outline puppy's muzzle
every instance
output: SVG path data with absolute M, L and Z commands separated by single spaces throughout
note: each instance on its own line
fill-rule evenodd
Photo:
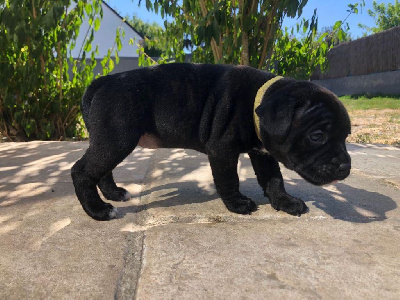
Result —
M 346 152 L 341 159 L 336 157 L 332 159 L 332 163 L 337 165 L 337 171 L 335 172 L 337 175 L 337 180 L 342 180 L 349 176 L 351 168 L 351 159 L 348 153 Z
M 341 165 L 340 163 L 339 170 L 342 173 L 349 173 L 351 168 L 351 164 L 349 163 L 342 163 Z

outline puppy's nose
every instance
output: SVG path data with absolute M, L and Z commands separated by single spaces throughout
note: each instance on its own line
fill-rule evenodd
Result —
M 349 172 L 351 168 L 351 164 L 349 163 L 342 163 L 344 164 L 340 164 L 339 169 L 340 172 Z

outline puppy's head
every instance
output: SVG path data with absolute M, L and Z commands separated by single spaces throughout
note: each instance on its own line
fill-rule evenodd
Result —
M 260 135 L 265 148 L 279 161 L 283 163 L 286 167 L 295 171 L 312 184 L 321 185 L 344 179 L 349 175 L 351 166 L 351 159 L 346 149 L 345 140 L 351 129 L 350 120 L 345 108 L 333 93 L 313 83 L 304 81 L 298 81 L 288 78 L 284 78 L 273 84 L 264 95 L 261 105 L 255 110 L 260 119 Z

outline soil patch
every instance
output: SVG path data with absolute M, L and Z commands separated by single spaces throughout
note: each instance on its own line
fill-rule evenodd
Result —
M 349 111 L 352 124 L 352 133 L 347 140 L 348 142 L 363 143 L 376 143 L 394 145 L 400 145 L 400 110 L 394 109 L 388 109 L 378 110 L 370 109 L 368 110 L 353 110 Z

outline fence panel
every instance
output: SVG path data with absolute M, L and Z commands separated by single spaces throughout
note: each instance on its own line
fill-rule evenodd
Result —
M 318 69 L 312 76 L 312 80 L 336 78 L 351 76 L 355 76 L 381 72 L 400 70 L 400 26 L 394 28 L 369 36 L 358 39 L 354 41 L 343 43 L 331 49 L 328 54 L 329 69 L 323 75 Z

